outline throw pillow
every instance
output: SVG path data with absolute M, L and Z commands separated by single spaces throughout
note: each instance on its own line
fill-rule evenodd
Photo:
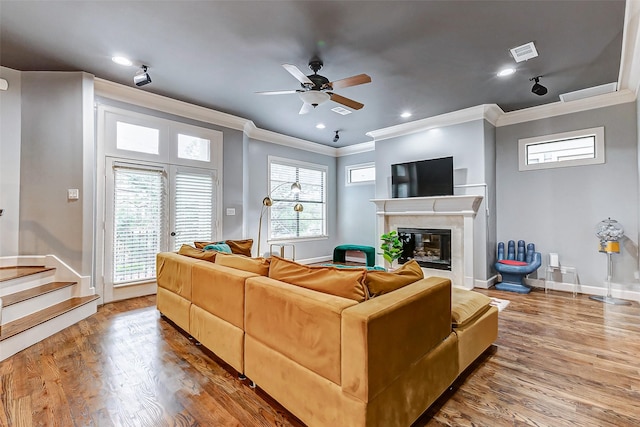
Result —
M 368 271 L 365 278 L 365 283 L 371 296 L 372 297 L 385 294 L 415 282 L 424 278 L 423 271 L 416 260 L 411 260 L 392 272 L 380 271 Z
M 243 255 L 251 257 L 251 252 L 253 241 L 253 239 L 246 239 L 244 240 L 226 240 L 225 242 L 231 249 L 232 253 L 237 254 Z
M 215 261 L 216 264 L 241 270 L 258 274 L 264 276 L 268 276 L 270 263 L 270 259 L 260 258 L 252 258 L 241 255 L 219 253 Z
M 201 249 L 205 248 L 204 247 L 209 245 L 219 243 L 217 242 L 209 242 L 199 241 L 195 241 L 194 244 L 195 247 Z
M 178 254 L 212 262 L 214 262 L 218 252 L 212 251 L 204 251 L 203 249 L 195 248 L 187 244 L 183 244 L 179 250 Z
M 232 253 L 230 248 L 227 244 L 221 243 L 215 243 L 217 244 L 212 244 L 208 245 L 203 248 L 206 251 L 218 251 L 218 252 L 231 254 Z
M 502 264 L 517 266 L 524 266 L 529 265 L 525 262 L 519 261 L 516 260 L 505 259 L 497 261 Z
M 310 266 L 304 265 L 282 258 L 276 256 L 272 256 L 269 271 L 269 277 L 280 281 L 325 293 L 334 295 L 361 302 L 369 298 L 365 285 L 364 285 L 365 269 L 341 269 L 333 267 Z

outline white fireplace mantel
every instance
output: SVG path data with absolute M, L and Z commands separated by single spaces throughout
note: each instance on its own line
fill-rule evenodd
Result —
M 474 288 L 474 257 L 473 240 L 474 232 L 473 228 L 474 220 L 482 201 L 483 197 L 474 195 L 422 197 L 383 199 L 376 199 L 370 200 L 376 205 L 377 225 L 378 235 L 403 227 L 443 228 L 452 230 L 452 267 L 450 272 L 441 270 L 426 269 L 428 274 L 450 277 L 454 286 L 470 289 Z

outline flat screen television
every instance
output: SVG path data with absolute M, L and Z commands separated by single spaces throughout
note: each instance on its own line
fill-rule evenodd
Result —
M 453 174 L 453 157 L 443 157 L 445 158 L 432 159 L 403 163 L 391 165 L 392 179 L 392 197 L 397 198 L 454 195 Z

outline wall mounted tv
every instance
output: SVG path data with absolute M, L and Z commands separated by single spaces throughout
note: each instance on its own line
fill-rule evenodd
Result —
M 397 198 L 454 195 L 453 174 L 453 157 L 445 157 L 443 158 L 424 160 L 391 165 L 392 179 L 392 197 Z

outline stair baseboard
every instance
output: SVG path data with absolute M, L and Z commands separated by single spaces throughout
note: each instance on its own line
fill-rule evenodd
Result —
M 96 313 L 98 295 L 82 297 L 76 297 L 42 310 L 38 312 L 3 325 L 0 329 L 0 362 L 20 351 L 29 347 L 70 326 Z

